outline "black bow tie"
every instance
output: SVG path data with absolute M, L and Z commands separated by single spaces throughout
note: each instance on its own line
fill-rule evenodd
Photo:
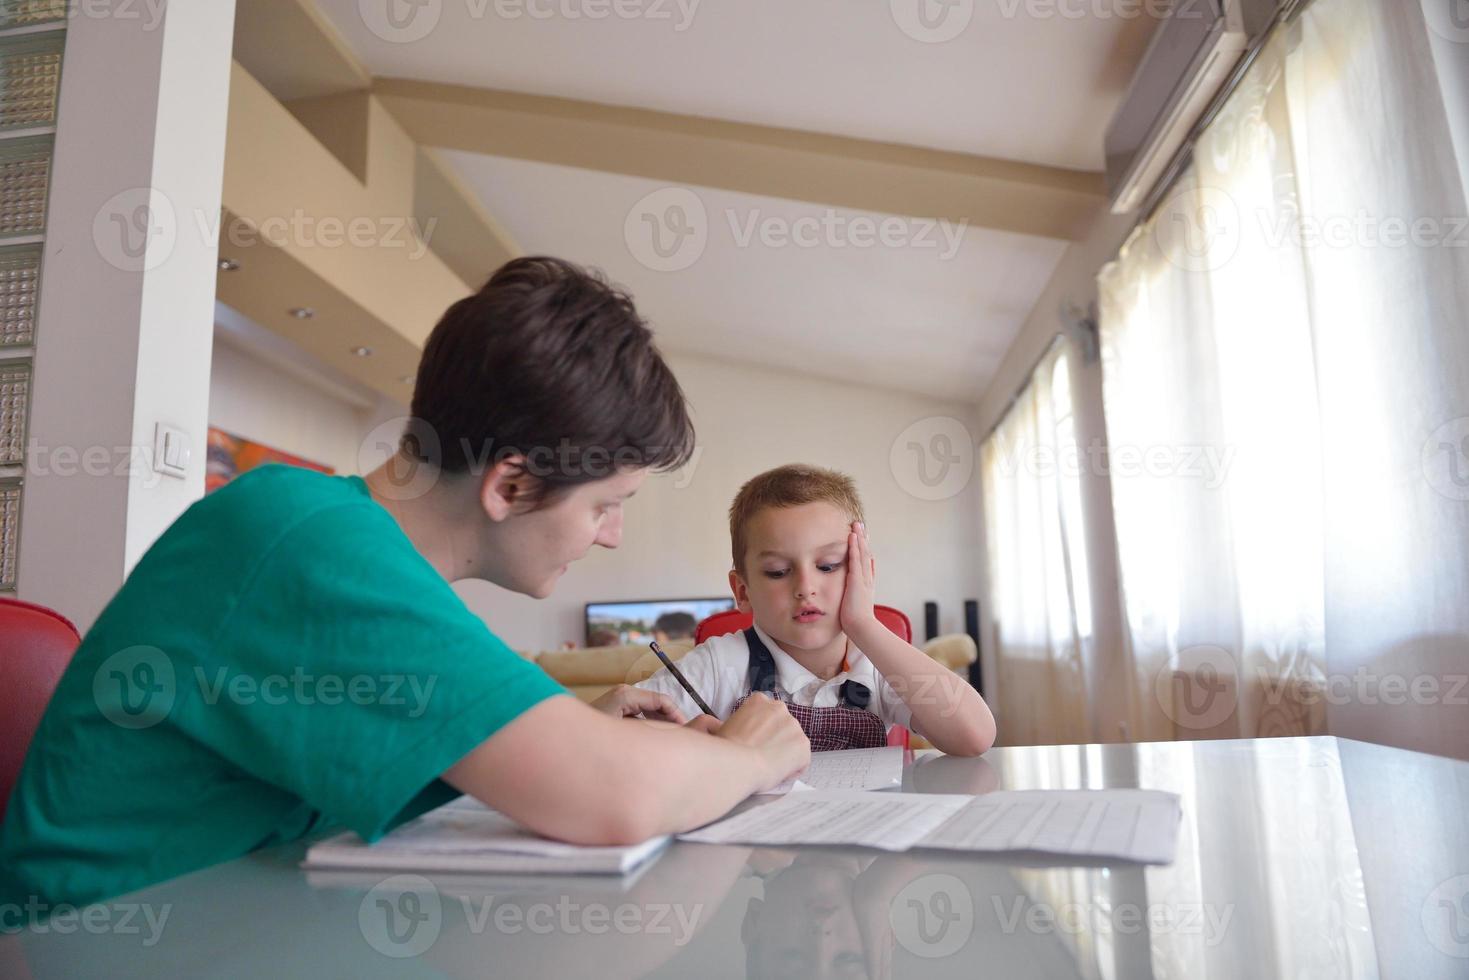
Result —
M 871 702 L 871 690 L 866 686 L 851 679 L 843 683 L 839 690 L 839 696 L 841 701 L 855 708 L 867 709 Z

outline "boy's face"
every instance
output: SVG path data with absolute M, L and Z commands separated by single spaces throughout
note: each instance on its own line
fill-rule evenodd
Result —
M 854 910 L 854 883 L 858 869 L 850 859 L 817 857 L 801 859 L 766 880 L 763 899 L 751 899 L 742 926 L 742 937 L 747 951 L 748 975 L 765 977 L 840 978 L 866 978 L 868 974 L 862 936 Z
M 747 525 L 747 550 L 740 569 L 730 572 L 731 589 L 741 611 L 752 612 L 756 623 L 785 650 L 818 651 L 830 646 L 840 634 L 839 610 L 846 585 L 849 521 L 845 513 L 830 503 L 822 501 L 782 508 L 768 508 L 757 513 Z

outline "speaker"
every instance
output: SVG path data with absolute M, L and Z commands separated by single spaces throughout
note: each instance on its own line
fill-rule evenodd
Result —
M 924 614 L 925 640 L 933 640 L 939 633 L 938 604 L 932 601 L 924 602 Z
M 969 677 L 971 685 L 983 695 L 984 691 L 982 681 L 982 661 L 983 645 L 980 639 L 980 628 L 979 605 L 977 600 L 969 599 L 964 602 L 965 631 L 975 643 L 980 654 L 970 666 Z

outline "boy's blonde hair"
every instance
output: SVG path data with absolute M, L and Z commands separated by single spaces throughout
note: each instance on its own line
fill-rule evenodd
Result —
M 820 501 L 830 503 L 844 513 L 850 521 L 864 521 L 862 506 L 853 480 L 845 474 L 829 469 L 801 464 L 788 464 L 759 474 L 745 483 L 736 495 L 729 512 L 734 569 L 743 576 L 743 562 L 748 544 L 747 526 L 761 510 L 789 507 Z

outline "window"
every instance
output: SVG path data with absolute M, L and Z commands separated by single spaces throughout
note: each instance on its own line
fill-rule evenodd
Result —
M 1351 735 L 1354 715 L 1366 736 L 1410 745 L 1437 709 L 1443 737 L 1466 722 L 1443 705 L 1414 705 L 1387 720 L 1381 691 L 1358 689 L 1358 675 L 1444 678 L 1451 661 L 1434 639 L 1466 633 L 1469 571 L 1462 562 L 1465 498 L 1450 476 L 1469 442 L 1469 349 L 1461 321 L 1469 302 L 1469 253 L 1453 230 L 1466 226 L 1464 192 L 1420 4 L 1318 0 L 1276 32 L 1195 147 L 1193 163 L 1100 276 L 1104 395 L 1126 635 L 1137 692 L 1134 732 L 1140 738 L 1305 734 L 1325 731 L 1329 709 L 1334 732 Z
M 1029 382 L 981 448 L 981 472 L 990 597 L 997 675 L 990 696 L 1005 744 L 1065 743 L 1090 741 L 1084 664 L 1091 632 L 1091 609 L 1079 488 L 1080 468 L 1071 405 L 1067 345 L 1059 338 L 1034 370 Z

